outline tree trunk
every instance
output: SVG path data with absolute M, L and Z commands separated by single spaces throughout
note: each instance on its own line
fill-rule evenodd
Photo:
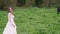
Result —
M 50 8 L 50 1 L 52 0 L 46 0 L 44 1 L 45 7 Z
M 47 0 L 47 6 L 46 7 L 50 8 L 50 0 Z

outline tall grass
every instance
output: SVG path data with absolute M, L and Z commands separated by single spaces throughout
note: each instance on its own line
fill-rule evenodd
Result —
M 31 8 L 17 8 L 19 7 L 15 8 L 13 11 L 14 16 L 15 14 L 15 22 L 17 26 L 17 33 L 20 34 L 60 34 L 60 15 L 57 15 L 56 12 L 56 8 L 47 8 L 49 9 L 41 8 L 35 8 L 37 7 Z M 2 34 L 4 28 L 7 22 L 7 14 L 9 14 L 5 11 L 0 11 L 0 34 Z

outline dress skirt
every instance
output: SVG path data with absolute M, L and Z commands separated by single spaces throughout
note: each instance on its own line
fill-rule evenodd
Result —
M 5 28 L 4 29 L 3 34 L 17 34 L 16 27 L 16 26 L 14 22 L 13 23 L 15 26 L 14 28 L 11 22 L 10 24 L 9 20 L 8 23 L 7 23 Z

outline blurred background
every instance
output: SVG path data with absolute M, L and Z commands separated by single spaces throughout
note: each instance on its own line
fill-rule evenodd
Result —
M 24 8 L 29 7 L 40 7 L 38 8 L 44 7 L 48 7 L 46 8 L 52 7 L 56 7 L 60 5 L 59 2 L 60 4 L 60 0 L 0 0 L 0 9 L 5 9 L 10 5 L 14 7 L 14 6 L 21 7 L 26 7 Z
M 0 34 L 2 34 L 5 27 L 7 23 L 8 19 L 8 13 L 7 8 L 10 6 L 12 6 L 13 10 L 13 13 L 15 17 L 14 20 L 16 24 L 17 28 L 17 34 L 60 34 L 60 13 L 58 16 L 57 13 L 57 7 L 60 7 L 60 0 L 0 0 Z

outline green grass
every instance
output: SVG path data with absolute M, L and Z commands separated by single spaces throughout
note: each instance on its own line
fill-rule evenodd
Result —
M 56 8 L 51 8 L 47 9 L 43 8 L 39 8 L 33 7 L 35 8 L 15 8 L 15 11 L 14 9 L 13 13 L 15 16 L 15 22 L 17 26 L 17 33 L 20 34 L 60 34 L 60 15 L 57 15 L 56 12 Z M 8 13 L 5 11 L 0 10 L 0 34 L 2 34 L 4 28 L 7 22 L 7 18 L 8 20 L 7 15 Z

